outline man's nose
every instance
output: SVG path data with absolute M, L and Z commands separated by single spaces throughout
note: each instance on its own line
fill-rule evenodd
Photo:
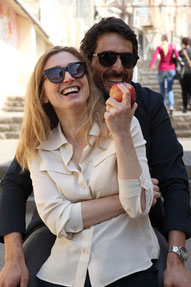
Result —
M 116 71 L 118 73 L 122 72 L 124 67 L 123 66 L 122 62 L 119 55 L 117 55 L 117 57 L 116 62 L 112 65 L 112 69 Z
M 73 81 L 74 79 L 67 70 L 65 73 L 65 74 L 63 82 L 65 83 L 69 83 Z

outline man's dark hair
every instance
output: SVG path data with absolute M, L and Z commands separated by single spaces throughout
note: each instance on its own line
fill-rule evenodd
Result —
M 120 35 L 131 42 L 132 42 L 133 48 L 133 54 L 137 55 L 138 57 L 138 46 L 137 37 L 133 30 L 122 20 L 119 18 L 111 17 L 107 17 L 109 18 L 102 18 L 99 22 L 95 24 L 86 32 L 85 36 L 81 42 L 80 50 L 90 61 L 92 60 L 92 56 L 96 50 L 98 37 L 106 33 L 116 33 Z
M 186 45 L 186 46 L 190 44 L 189 38 L 188 37 L 184 37 L 182 40 L 182 44 Z

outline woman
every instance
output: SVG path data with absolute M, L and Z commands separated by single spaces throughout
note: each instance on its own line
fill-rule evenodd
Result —
M 29 83 L 26 97 L 24 117 L 21 134 L 16 154 L 17 158 L 23 169 L 29 167 L 33 184 L 35 200 L 40 216 L 52 232 L 57 235 L 51 254 L 38 273 L 39 286 L 139 286 L 144 279 L 146 286 L 157 286 L 157 271 L 155 265 L 159 252 L 159 245 L 150 223 L 148 213 L 152 203 L 153 195 L 153 188 L 150 177 L 145 154 L 145 144 L 138 121 L 133 117 L 137 104 L 131 110 L 130 96 L 126 87 L 119 85 L 123 95 L 123 99 L 121 103 L 110 97 L 106 102 L 106 109 L 101 96 L 94 86 L 89 65 L 83 57 L 73 48 L 55 47 L 43 55 L 37 63 Z
M 173 113 L 174 107 L 174 94 L 172 88 L 175 74 L 176 74 L 175 70 L 175 66 L 172 55 L 175 53 L 176 57 L 179 57 L 178 51 L 176 49 L 173 45 L 168 43 L 168 39 L 167 35 L 162 35 L 161 40 L 161 45 L 157 47 L 154 53 L 150 63 L 150 67 L 151 69 L 155 69 L 155 65 L 154 65 L 156 58 L 158 54 L 160 55 L 160 59 L 158 67 L 158 80 L 160 89 L 160 93 L 161 93 L 164 99 L 164 103 L 166 106 L 165 93 L 165 82 L 166 84 L 167 91 L 168 97 L 168 107 L 170 115 L 174 114 Z
M 191 107 L 191 48 L 189 44 L 189 38 L 185 37 L 182 40 L 182 50 L 180 51 L 179 52 L 181 58 L 184 63 L 183 75 L 182 76 L 180 80 L 181 87 L 182 91 L 183 111 L 184 114 L 185 112 L 186 114 L 189 102 Z

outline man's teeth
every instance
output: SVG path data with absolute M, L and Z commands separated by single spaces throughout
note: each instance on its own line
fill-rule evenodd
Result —
M 66 88 L 63 92 L 62 90 L 62 94 L 66 95 L 67 94 L 74 92 L 78 92 L 79 89 L 76 87 L 72 87 L 70 88 Z

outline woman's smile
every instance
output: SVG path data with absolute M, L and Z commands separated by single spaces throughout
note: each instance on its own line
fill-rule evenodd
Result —
M 61 93 L 63 96 L 67 96 L 71 95 L 76 94 L 80 91 L 80 87 L 76 86 L 71 86 L 73 87 L 67 87 L 62 90 L 61 89 Z

